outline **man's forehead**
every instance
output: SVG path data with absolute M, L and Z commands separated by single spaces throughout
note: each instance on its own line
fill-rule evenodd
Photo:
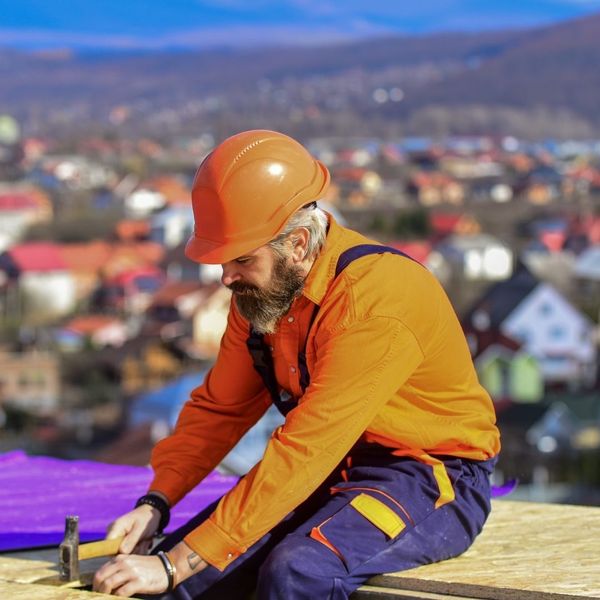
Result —
M 233 260 L 242 260 L 259 256 L 269 252 L 270 246 L 267 244 L 260 247 L 255 250 L 247 252 L 242 255 L 237 257 Z

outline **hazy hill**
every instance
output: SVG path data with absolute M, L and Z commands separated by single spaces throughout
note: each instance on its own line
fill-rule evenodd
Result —
M 290 121 L 290 108 L 295 109 L 298 126 L 316 128 L 323 133 L 337 133 L 351 125 L 358 133 L 471 133 L 500 131 L 529 136 L 549 135 L 583 137 L 600 134 L 600 14 L 548 27 L 527 30 L 377 39 L 341 45 L 307 48 L 274 48 L 170 53 L 77 55 L 68 53 L 32 54 L 0 49 L 0 111 L 9 111 L 22 120 L 29 131 L 79 127 L 84 123 L 108 124 L 107 116 L 116 105 L 126 105 L 131 113 L 121 126 L 132 131 L 174 132 L 213 126 L 218 115 L 222 131 L 248 125 L 281 126 Z M 402 90 L 402 102 L 376 103 L 372 93 L 377 88 Z M 302 115 L 308 106 L 317 109 L 318 118 L 304 124 Z

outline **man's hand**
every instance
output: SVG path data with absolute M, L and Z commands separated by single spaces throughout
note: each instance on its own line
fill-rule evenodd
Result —
M 107 539 L 113 539 L 124 535 L 124 539 L 119 549 L 122 554 L 130 554 L 134 552 L 137 554 L 147 554 L 151 546 L 152 537 L 157 531 L 160 520 L 160 512 L 155 508 L 148 505 L 142 505 L 120 517 L 110 525 L 107 534 Z
M 165 592 L 168 587 L 168 577 L 161 560 L 158 556 L 145 556 L 120 554 L 104 565 L 96 572 L 93 582 L 93 591 L 127 597 L 137 593 L 156 594 Z

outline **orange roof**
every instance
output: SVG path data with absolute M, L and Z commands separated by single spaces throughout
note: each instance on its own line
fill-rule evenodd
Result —
M 111 253 L 111 245 L 107 242 L 99 240 L 85 243 L 61 244 L 59 250 L 61 255 L 68 268 L 74 271 L 88 271 L 99 272 L 108 260 Z
M 179 177 L 165 175 L 156 177 L 145 183 L 145 186 L 163 195 L 168 204 L 189 204 L 191 197 L 191 188 Z
M 90 335 L 107 326 L 120 323 L 120 320 L 107 315 L 87 315 L 76 317 L 65 325 L 65 329 L 83 335 Z
M 148 241 L 143 242 L 124 242 L 118 243 L 112 246 L 110 255 L 104 267 L 106 274 L 110 276 L 116 276 L 120 273 L 144 266 L 157 265 L 163 258 L 166 250 L 160 244 Z
M 435 171 L 431 172 L 417 172 L 411 177 L 411 181 L 415 186 L 420 187 L 426 186 L 441 187 L 451 184 L 455 182 L 453 178 L 439 171 Z
M 117 223 L 116 230 L 117 237 L 121 240 L 125 241 L 129 241 L 148 237 L 150 230 L 150 222 L 147 220 L 135 220 L 131 219 L 129 220 L 122 220 Z
M 104 272 L 113 277 L 121 272 L 144 266 L 157 265 L 163 258 L 166 250 L 158 243 L 146 241 L 140 242 L 120 242 L 114 243 L 98 240 L 89 243 L 69 244 L 62 244 L 58 246 L 60 255 L 68 268 L 74 271 L 83 271 Z

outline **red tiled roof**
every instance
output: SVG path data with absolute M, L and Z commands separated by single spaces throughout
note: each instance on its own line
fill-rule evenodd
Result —
M 37 272 L 58 271 L 63 271 L 68 269 L 67 265 L 62 256 L 58 245 L 50 242 L 34 242 L 14 246 L 7 251 L 21 271 Z
M 434 213 L 430 215 L 430 223 L 433 230 L 439 233 L 450 233 L 454 232 L 463 215 L 459 214 L 454 214 Z
M 12 192 L 8 193 L 0 193 L 0 210 L 7 211 L 12 211 L 35 208 L 39 206 L 32 196 L 26 193 Z
M 432 250 L 432 246 L 430 242 L 422 240 L 405 242 L 401 241 L 391 242 L 389 245 L 394 248 L 403 252 L 415 260 L 423 264 L 427 259 Z

